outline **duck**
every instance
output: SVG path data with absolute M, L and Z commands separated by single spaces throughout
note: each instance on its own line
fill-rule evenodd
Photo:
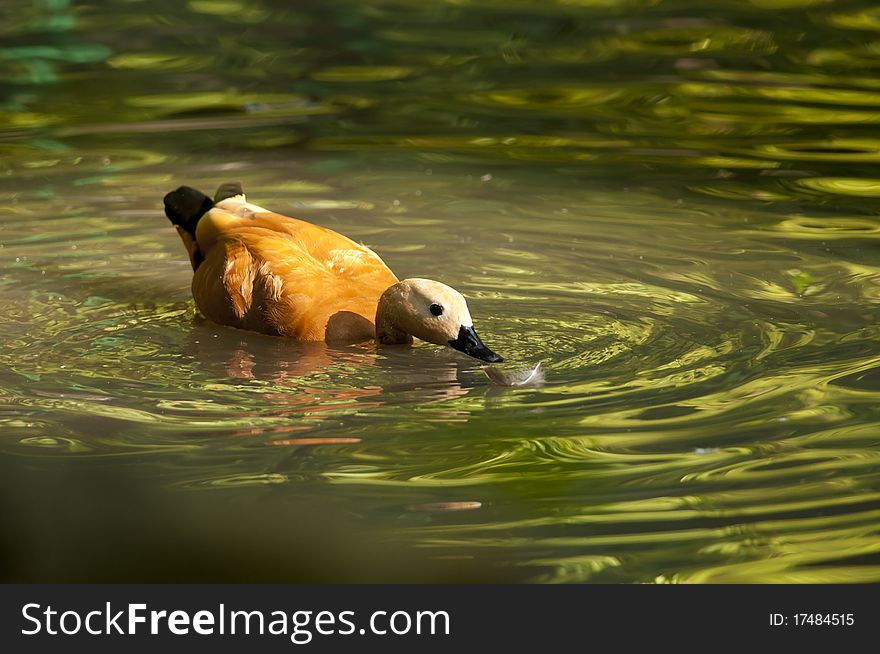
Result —
M 192 295 L 200 314 L 216 324 L 309 342 L 322 341 L 329 344 L 350 344 L 373 341 L 381 345 L 411 345 L 417 340 L 449 347 L 489 364 L 504 360 L 485 345 L 477 334 L 464 295 L 444 283 L 424 278 L 399 279 L 377 254 L 368 247 L 330 229 L 268 210 L 248 201 L 239 182 L 221 184 L 213 199 L 190 186 L 182 186 L 164 196 L 165 214 L 176 229 L 193 266 Z

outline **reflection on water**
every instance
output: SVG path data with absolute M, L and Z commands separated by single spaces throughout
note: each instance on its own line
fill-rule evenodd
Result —
M 0 424 L 4 579 L 129 580 L 151 564 L 151 579 L 636 581 L 641 582 L 880 582 L 880 373 L 876 198 L 880 198 L 877 11 L 863 2 L 759 1 L 702 5 L 667 0 L 318 3 L 199 1 L 80 5 L 59 0 L 11 3 L 0 54 L 0 225 Z M 300 344 L 215 326 L 196 316 L 189 294 L 190 265 L 160 209 L 163 194 L 182 182 L 207 189 L 234 177 L 261 204 L 326 225 L 373 246 L 400 276 L 437 277 L 465 292 L 482 333 L 515 369 L 541 361 L 548 381 L 543 387 L 492 387 L 476 361 L 428 344 L 409 349 Z M 48 542 L 68 542 L 67 554 L 47 553 Z

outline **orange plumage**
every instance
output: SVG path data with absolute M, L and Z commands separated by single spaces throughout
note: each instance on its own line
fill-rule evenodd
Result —
M 176 227 L 191 260 L 194 272 L 191 292 L 201 313 L 216 323 L 306 341 L 353 343 L 374 339 L 383 345 L 410 344 L 416 339 L 451 347 L 491 364 L 504 360 L 484 345 L 476 333 L 465 298 L 456 290 L 439 282 L 418 278 L 399 281 L 378 255 L 365 246 L 331 230 L 272 212 L 247 202 L 239 183 L 221 185 L 214 200 L 185 185 L 165 196 L 165 213 Z
M 285 336 L 305 341 L 358 342 L 374 338 L 377 304 L 383 292 L 399 280 L 374 251 L 332 230 L 266 210 L 246 202 L 242 194 L 219 201 L 198 220 L 193 244 L 203 259 L 195 268 L 192 284 L 193 297 L 201 313 L 214 322 L 244 329 Z M 181 228 L 177 228 L 186 245 L 188 234 Z

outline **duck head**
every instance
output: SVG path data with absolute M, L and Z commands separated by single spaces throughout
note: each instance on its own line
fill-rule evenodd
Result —
M 376 318 L 377 341 L 386 344 L 412 342 L 413 337 L 439 345 L 448 345 L 468 355 L 490 363 L 500 362 L 504 359 L 484 345 L 476 332 L 464 297 L 454 289 L 442 283 L 426 279 L 414 278 L 401 281 L 388 288 L 379 300 Z

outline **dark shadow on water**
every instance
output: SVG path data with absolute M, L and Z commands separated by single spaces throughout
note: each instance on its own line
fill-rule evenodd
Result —
M 113 468 L 66 459 L 33 461 L 5 458 L 0 463 L 0 582 L 159 582 L 370 583 L 374 582 L 439 583 L 500 582 L 486 560 L 431 560 L 401 544 L 389 544 L 378 532 L 337 506 L 311 498 L 306 506 L 289 491 L 213 491 L 174 492 L 148 485 L 121 466 Z

